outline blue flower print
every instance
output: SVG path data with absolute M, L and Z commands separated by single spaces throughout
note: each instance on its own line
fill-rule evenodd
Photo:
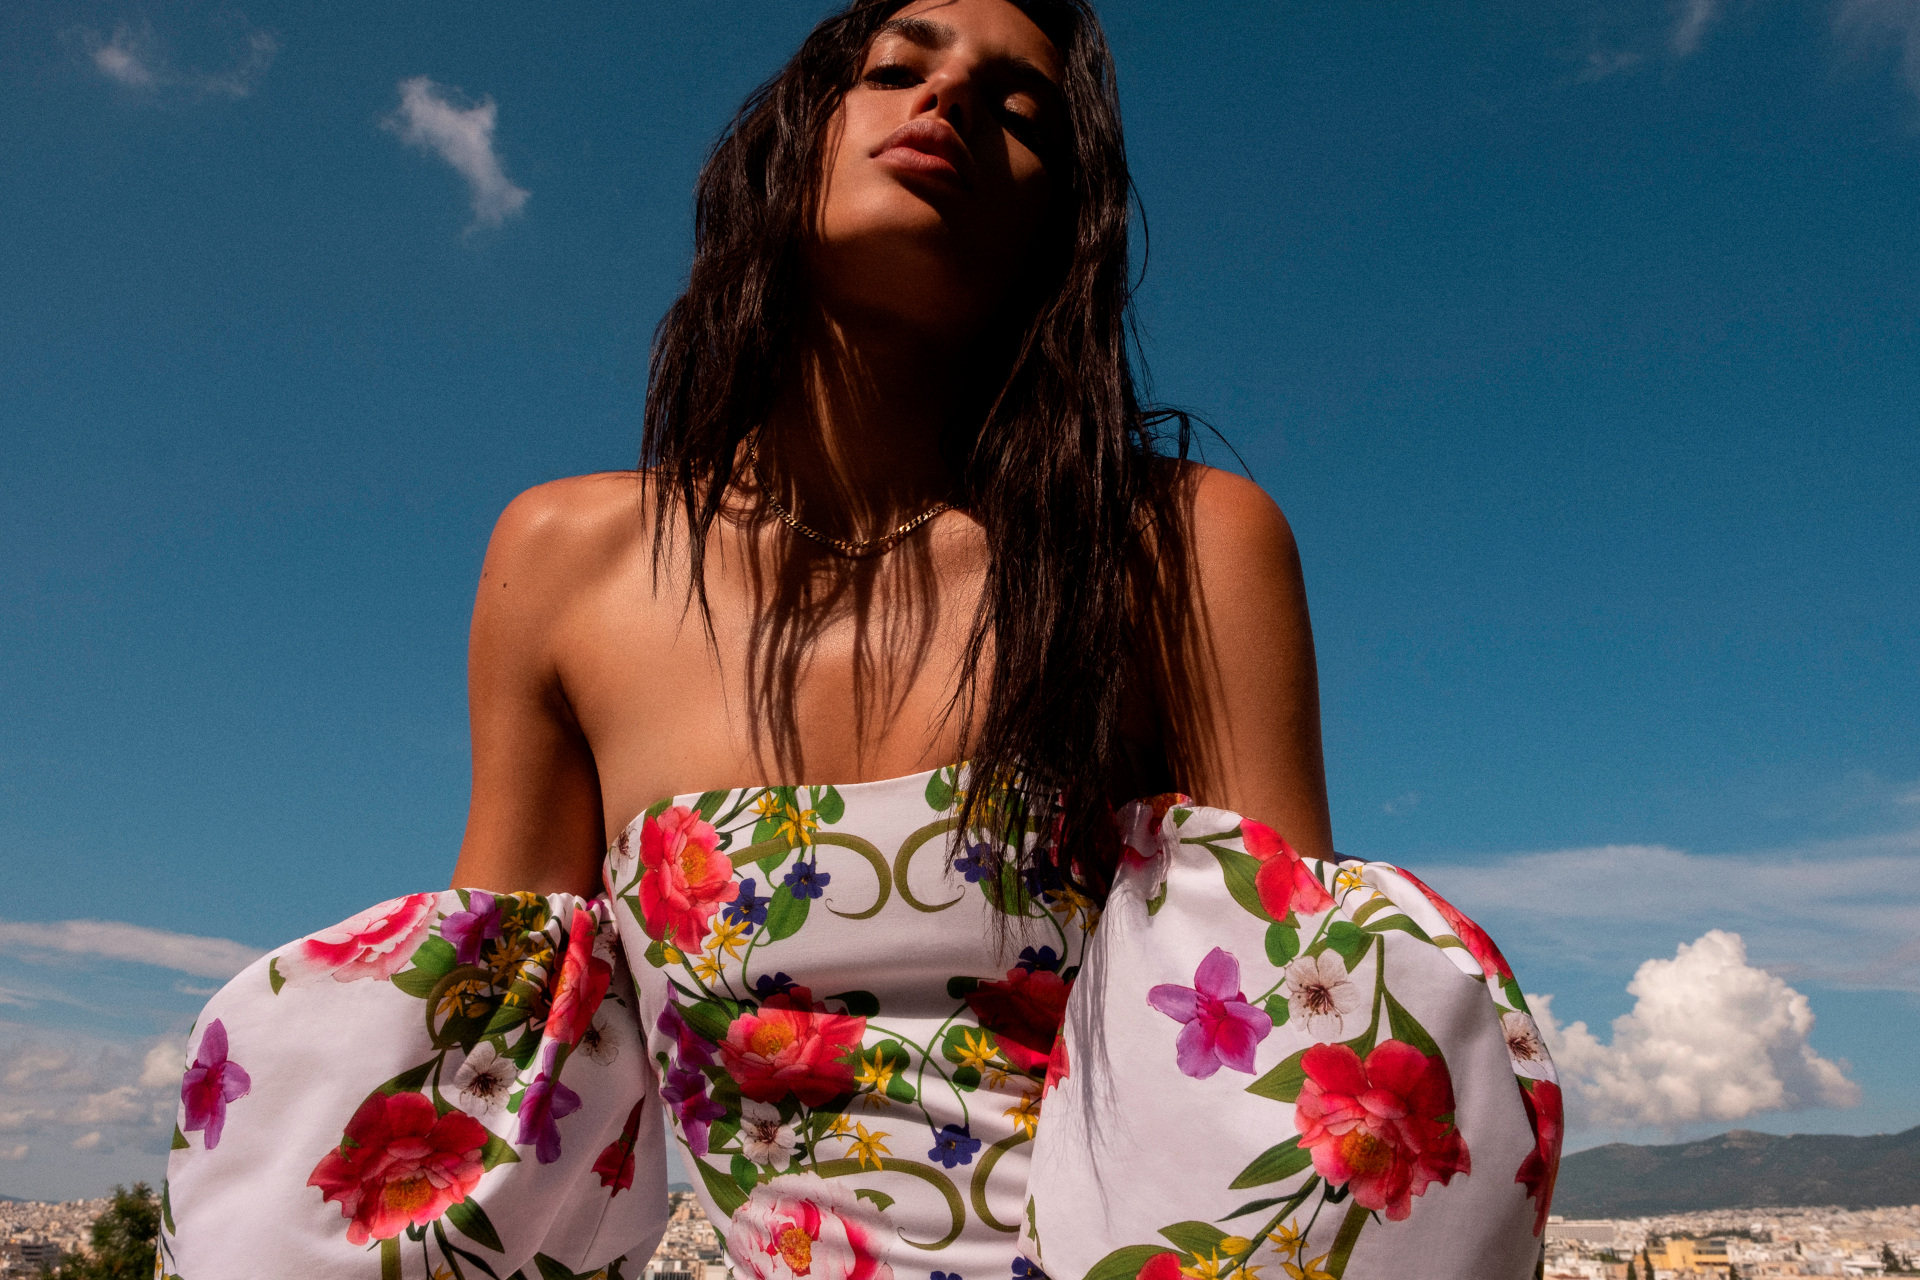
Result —
M 1038 1266 L 1030 1262 L 1023 1257 L 1016 1257 L 1013 1261 L 1011 1271 L 1014 1280 L 1049 1280 L 1045 1272 Z
M 770 897 L 756 895 L 756 879 L 748 878 L 740 882 L 736 899 L 723 908 L 722 915 L 730 923 L 754 926 L 764 925 Z
M 783 994 L 791 990 L 797 985 L 791 977 L 783 972 L 777 972 L 771 975 L 762 973 L 754 982 L 753 989 L 757 997 L 763 1001 L 776 994 Z
M 818 871 L 815 862 L 799 861 L 783 879 L 783 884 L 788 887 L 794 899 L 810 899 L 819 898 L 831 879 L 830 874 Z
M 1045 859 L 1036 859 L 1026 870 L 1023 877 L 1024 886 L 1028 894 L 1044 903 L 1064 886 L 1057 867 L 1050 857 Z
M 950 1170 L 961 1165 L 970 1164 L 982 1145 L 982 1141 L 971 1137 L 968 1126 L 950 1124 L 935 1132 L 933 1148 L 928 1153 L 930 1159 L 940 1163 Z
M 1038 971 L 1058 972 L 1062 958 L 1049 946 L 1042 946 L 1037 949 L 1033 947 L 1024 948 L 1021 952 L 1017 963 L 1018 967 L 1030 973 Z
M 964 876 L 968 883 L 976 883 L 990 872 L 990 847 L 985 841 L 966 846 L 962 854 L 953 860 L 952 866 Z
M 930 1280 L 963 1280 L 963 1277 L 958 1273 L 952 1273 L 941 1271 L 933 1271 L 930 1276 Z

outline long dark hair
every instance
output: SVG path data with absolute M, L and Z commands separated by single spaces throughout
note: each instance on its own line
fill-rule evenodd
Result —
M 1032 888 L 1058 879 L 1102 902 L 1119 853 L 1109 788 L 1128 771 L 1117 732 L 1124 672 L 1156 642 L 1136 631 L 1143 589 L 1185 566 L 1184 518 L 1167 452 L 1186 458 L 1191 428 L 1184 413 L 1143 407 L 1135 382 L 1128 239 L 1131 188 L 1110 50 L 1086 0 L 1012 0 L 1049 36 L 1062 56 L 1069 137 L 1050 165 L 1055 193 L 1016 320 L 986 342 L 985 393 L 962 438 L 946 442 L 958 468 L 962 500 L 984 527 L 989 553 L 986 579 L 960 683 L 948 708 L 973 725 L 978 668 L 991 662 L 991 677 L 979 734 L 963 740 L 974 780 L 963 802 L 960 829 L 1026 827 L 1054 834 L 1029 852 L 1012 840 L 1011 855 Z M 693 591 L 707 616 L 703 549 L 731 481 L 741 442 L 772 410 L 807 303 L 803 251 L 820 191 L 822 139 L 876 32 L 907 0 L 858 0 L 817 25 L 788 64 L 750 96 L 710 153 L 696 188 L 695 249 L 689 283 L 658 326 L 652 352 L 641 465 L 655 477 L 656 557 L 671 537 L 669 516 L 676 507 L 686 519 Z M 1149 542 L 1157 565 L 1142 576 L 1140 557 Z

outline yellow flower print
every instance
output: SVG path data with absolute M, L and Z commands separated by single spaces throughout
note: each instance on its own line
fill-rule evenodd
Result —
M 1037 1089 L 1022 1098 L 1015 1106 L 1006 1110 L 1003 1114 L 1014 1122 L 1017 1127 L 1031 1140 L 1035 1137 L 1040 1110 L 1041 1095 Z
M 850 1117 L 844 1113 L 834 1115 L 832 1123 L 825 1132 L 829 1136 L 846 1136 L 854 1126 Z
M 866 1168 L 870 1161 L 873 1168 L 878 1169 L 881 1165 L 881 1157 L 891 1153 L 881 1140 L 890 1135 L 883 1131 L 870 1133 L 863 1124 L 856 1124 L 857 1137 L 853 1139 L 849 1151 L 857 1160 L 862 1168 Z
M 1266 1237 L 1279 1249 L 1291 1257 L 1298 1258 L 1305 1245 L 1304 1235 L 1299 1231 L 1295 1223 L 1288 1223 L 1277 1228 Z
M 801 809 L 788 804 L 785 808 L 778 834 L 786 839 L 791 847 L 804 847 L 813 845 L 813 833 L 819 821 L 816 811 L 810 808 Z
M 1341 868 L 1336 875 L 1336 888 L 1344 892 L 1355 890 L 1364 887 L 1364 881 L 1360 873 L 1350 868 Z
M 722 968 L 717 956 L 708 955 L 703 957 L 694 964 L 694 974 L 703 981 L 709 983 L 716 982 L 721 978 Z
M 857 1058 L 859 1069 L 855 1077 L 856 1083 L 863 1088 L 869 1088 L 876 1093 L 884 1093 L 891 1081 L 894 1073 L 893 1063 L 885 1057 L 882 1051 L 876 1050 L 870 1061 L 864 1058 Z
M 786 806 L 777 794 L 772 789 L 767 789 L 753 802 L 753 811 L 761 820 L 777 816 Z
M 1332 1274 L 1321 1267 L 1328 1255 L 1324 1254 L 1318 1258 L 1297 1266 L 1291 1262 L 1281 1264 L 1290 1280 L 1337 1280 Z
M 983 1030 L 978 1033 L 962 1028 L 962 1042 L 959 1048 L 960 1057 L 959 1066 L 972 1068 L 983 1073 L 992 1068 L 992 1061 L 998 1051 L 987 1032 Z
M 680 964 L 684 959 L 683 953 L 673 946 L 663 944 L 662 948 L 663 958 L 668 964 Z
M 1199 1259 L 1196 1254 L 1194 1264 L 1179 1268 L 1180 1274 L 1192 1280 L 1221 1280 L 1223 1274 L 1230 1274 L 1234 1267 L 1231 1259 L 1223 1261 L 1216 1250 L 1208 1259 Z
M 707 945 L 707 950 L 717 958 L 719 952 L 723 951 L 730 957 L 739 958 L 750 927 L 745 920 L 732 921 L 722 918 L 715 921 Z

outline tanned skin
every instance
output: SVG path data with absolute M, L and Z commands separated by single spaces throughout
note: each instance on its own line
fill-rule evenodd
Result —
M 473 797 L 454 884 L 500 891 L 596 893 L 607 843 L 649 804 L 667 795 L 775 783 L 848 783 L 897 777 L 956 762 L 965 725 L 948 711 L 986 571 L 986 537 L 966 511 L 943 513 L 883 557 L 850 563 L 807 544 L 775 520 L 742 455 L 729 505 L 705 549 L 712 638 L 689 600 L 684 524 L 655 561 L 653 489 L 644 473 L 605 473 L 549 482 L 519 495 L 500 517 L 485 557 L 470 636 Z M 1047 138 L 1063 127 L 1059 53 L 1039 28 L 1007 0 L 918 0 L 883 28 L 829 132 L 817 237 L 807 250 L 814 303 L 795 372 L 762 436 L 760 471 L 775 496 L 813 528 L 855 540 L 886 532 L 952 492 L 936 443 L 955 389 L 969 375 L 964 352 L 1007 295 L 1048 208 Z M 1115 659 L 1126 688 L 1123 735 L 1138 776 L 1116 780 L 1116 799 L 1166 785 L 1269 823 L 1307 857 L 1331 855 L 1313 644 L 1300 562 L 1286 518 L 1258 486 L 1231 474 L 1189 464 L 1171 475 L 1192 515 L 1185 600 L 1142 589 L 1144 651 Z M 949 126 L 964 150 L 950 171 L 882 145 L 909 120 Z M 768 659 L 768 612 L 798 602 L 801 642 Z M 785 738 L 755 708 L 770 669 L 792 704 Z

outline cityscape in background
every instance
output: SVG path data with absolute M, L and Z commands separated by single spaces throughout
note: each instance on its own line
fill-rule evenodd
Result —
M 1836 1207 L 1742 1209 L 1638 1218 L 1576 1220 L 1553 1216 L 1545 1228 L 1545 1280 L 1626 1280 L 1630 1273 L 1638 1280 L 1706 1280 L 1785 1280 L 1792 1277 L 1920 1275 L 1920 1205 L 1852 1210 Z M 35 1276 L 68 1253 L 85 1253 L 91 1224 L 112 1203 L 108 1198 L 59 1202 L 0 1201 L 0 1277 Z M 691 1191 L 672 1191 L 666 1234 L 645 1270 L 643 1280 L 726 1280 L 729 1270 L 716 1234 Z

